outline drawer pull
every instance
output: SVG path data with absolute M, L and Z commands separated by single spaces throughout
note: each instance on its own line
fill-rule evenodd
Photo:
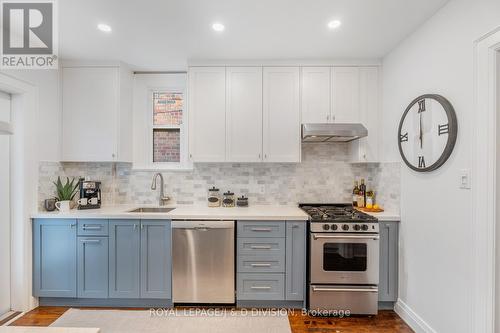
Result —
M 271 249 L 271 246 L 269 245 L 251 245 L 250 248 L 253 249 Z
M 251 266 L 254 267 L 271 267 L 271 264 L 269 263 L 252 263 Z
M 271 228 L 251 228 L 251 231 L 258 232 L 270 232 L 272 231 Z
M 84 225 L 82 229 L 85 230 L 100 230 L 102 229 L 102 225 L 94 226 L 92 226 Z
M 322 288 L 318 287 L 314 287 L 312 288 L 314 292 L 362 292 L 378 292 L 378 288 L 366 288 L 368 289 L 360 288 L 326 288 L 328 287 Z
M 84 239 L 80 241 L 83 243 L 95 243 L 97 244 L 101 242 L 101 240 L 90 240 Z
M 252 286 L 251 289 L 256 290 L 269 290 L 272 288 L 269 286 Z

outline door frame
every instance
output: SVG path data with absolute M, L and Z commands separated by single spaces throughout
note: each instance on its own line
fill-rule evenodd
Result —
M 472 245 L 473 281 L 471 293 L 470 311 L 472 318 L 469 331 L 476 332 L 493 333 L 495 328 L 495 270 L 496 188 L 497 177 L 496 173 L 497 103 L 497 54 L 500 50 L 500 27 L 474 42 L 474 97 L 475 111 L 473 119 L 473 130 L 472 179 L 474 183 L 472 190 Z
M 0 76 L 0 90 L 11 94 L 11 124 L 13 133 L 10 137 L 11 174 L 10 172 L 11 183 L 16 185 L 11 187 L 11 275 L 11 310 L 18 311 L 27 311 L 37 306 L 37 299 L 33 297 L 31 292 L 32 282 L 32 249 L 31 214 L 36 211 L 37 203 L 38 163 L 39 159 L 37 145 L 38 133 L 37 128 L 38 106 L 38 87 L 2 72 Z

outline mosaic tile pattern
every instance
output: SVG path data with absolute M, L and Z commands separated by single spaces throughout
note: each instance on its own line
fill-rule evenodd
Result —
M 400 163 L 348 164 L 348 144 L 337 144 L 304 144 L 302 148 L 303 160 L 301 164 L 269 163 L 264 164 L 258 163 L 233 164 L 225 163 L 209 163 L 195 164 L 194 169 L 186 171 L 170 171 L 162 172 L 165 179 L 165 193 L 174 199 L 177 204 L 205 204 L 208 187 L 217 186 L 221 191 L 232 190 L 237 195 L 244 194 L 249 197 L 250 204 L 269 204 L 294 205 L 300 202 L 351 202 L 352 197 L 351 193 L 354 180 L 365 179 L 368 187 L 376 190 L 376 200 L 388 210 L 399 211 L 400 189 Z M 158 192 L 150 189 L 153 172 L 132 170 L 131 164 L 121 163 L 66 163 L 42 162 L 39 167 L 40 171 L 39 192 L 40 208 L 44 198 L 53 196 L 54 188 L 52 182 L 59 175 L 63 177 L 85 177 L 102 182 L 103 204 L 122 204 L 126 203 L 149 204 L 157 204 Z

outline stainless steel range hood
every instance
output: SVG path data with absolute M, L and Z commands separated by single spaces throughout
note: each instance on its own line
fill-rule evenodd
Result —
M 361 124 L 334 123 L 330 124 L 302 124 L 302 142 L 349 142 L 364 137 L 368 136 L 368 130 Z

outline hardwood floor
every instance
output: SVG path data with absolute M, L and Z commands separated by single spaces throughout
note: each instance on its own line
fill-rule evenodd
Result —
M 390 333 L 409 333 L 413 332 L 394 311 L 379 311 L 379 315 L 371 317 L 361 316 L 356 316 L 345 318 L 337 318 L 313 317 L 302 315 L 301 311 L 295 311 L 289 315 L 289 321 L 293 333 L 306 333 L 310 332 L 319 333 Z M 29 312 L 10 325 L 13 326 L 48 326 L 61 316 L 70 308 L 66 307 L 47 307 L 43 306 L 35 309 Z M 139 310 L 136 307 L 132 310 Z

